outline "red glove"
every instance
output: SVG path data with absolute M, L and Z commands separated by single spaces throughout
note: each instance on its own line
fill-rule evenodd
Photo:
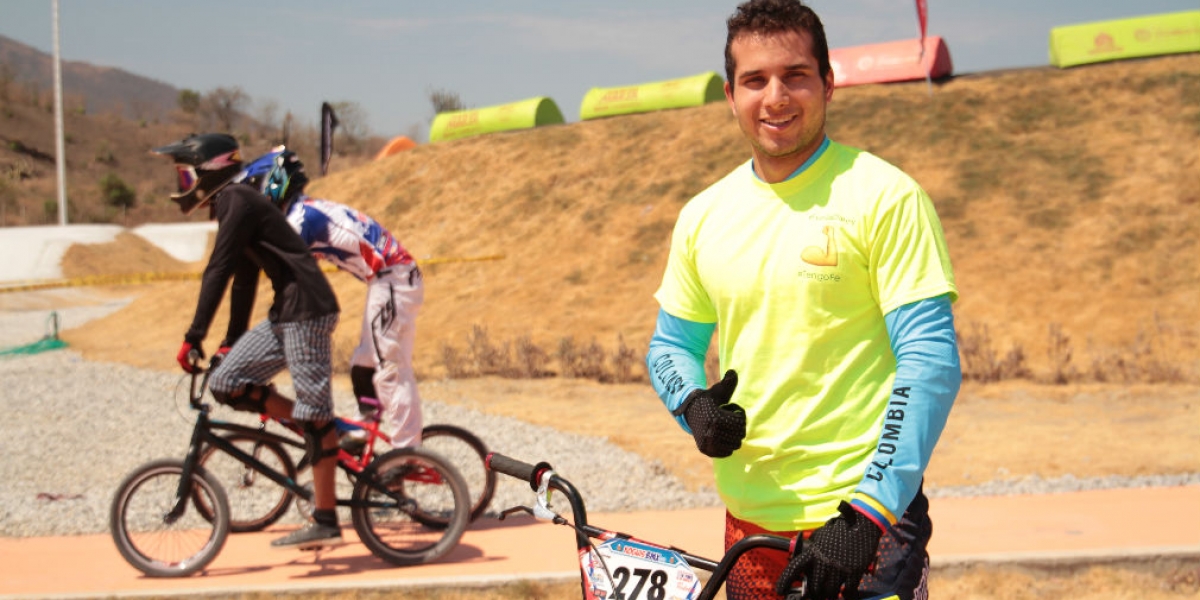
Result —
M 211 361 L 211 365 L 215 368 L 215 366 L 221 362 L 231 350 L 231 346 L 227 345 L 222 345 L 214 355 Z
M 196 373 L 201 369 L 193 363 L 192 353 L 195 352 L 197 356 L 197 360 L 204 358 L 204 353 L 199 344 L 195 345 L 185 340 L 181 346 L 177 357 L 177 361 L 185 372 L 190 373 Z

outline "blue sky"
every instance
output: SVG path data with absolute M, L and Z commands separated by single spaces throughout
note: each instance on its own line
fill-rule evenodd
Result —
M 300 119 L 315 124 L 321 102 L 354 101 L 364 109 L 372 132 L 385 136 L 418 133 L 424 143 L 433 111 L 427 96 L 431 90 L 453 91 L 469 107 L 491 106 L 544 95 L 554 99 L 568 122 L 578 121 L 579 104 L 590 88 L 631 85 L 723 70 L 724 22 L 737 0 L 614 0 L 584 3 L 565 0 L 445 0 L 277 1 L 59 0 L 61 58 L 119 68 L 179 87 L 205 92 L 220 86 L 242 88 L 258 105 L 271 100 Z M 928 0 L 928 34 L 945 38 L 957 75 L 1048 64 L 1047 39 L 1053 26 L 1197 9 L 1195 0 Z M 822 19 L 832 48 L 916 38 L 918 30 L 914 0 L 809 0 Z M 0 34 L 50 53 L 52 49 L 51 0 L 4 0 L 0 8 Z

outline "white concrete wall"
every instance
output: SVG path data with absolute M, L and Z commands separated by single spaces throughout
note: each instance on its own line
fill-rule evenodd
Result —
M 202 259 L 206 250 L 209 236 L 216 228 L 216 222 L 200 223 L 150 224 L 131 229 L 115 225 L 55 225 L 0 228 L 0 282 L 30 281 L 62 278 L 61 259 L 71 244 L 96 244 L 112 242 L 120 232 L 127 231 L 137 234 L 178 260 L 190 262 Z

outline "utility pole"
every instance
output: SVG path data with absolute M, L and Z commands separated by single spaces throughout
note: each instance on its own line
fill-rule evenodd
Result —
M 62 85 L 59 31 L 59 0 L 52 0 L 53 56 L 54 93 L 55 107 L 57 183 L 59 225 L 67 225 L 66 185 L 65 180 L 65 160 Z

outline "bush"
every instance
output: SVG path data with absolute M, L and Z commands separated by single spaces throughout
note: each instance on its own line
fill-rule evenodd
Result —
M 603 383 L 635 383 L 646 382 L 648 377 L 643 360 L 644 351 L 626 345 L 623 336 L 618 336 L 616 349 L 609 354 L 595 339 L 584 345 L 569 337 L 561 338 L 553 355 L 540 347 L 527 336 L 519 336 L 514 341 L 497 344 L 492 341 L 485 327 L 475 324 L 467 336 L 465 349 L 459 349 L 450 344 L 442 344 L 442 362 L 449 378 L 466 378 L 492 375 L 512 379 L 528 379 L 558 376 L 572 378 L 593 379 Z M 556 360 L 558 369 L 551 368 Z
M 107 205 L 116 208 L 130 208 L 134 206 L 136 202 L 136 195 L 133 189 L 128 185 L 114 173 L 109 173 L 100 180 L 101 195 Z

